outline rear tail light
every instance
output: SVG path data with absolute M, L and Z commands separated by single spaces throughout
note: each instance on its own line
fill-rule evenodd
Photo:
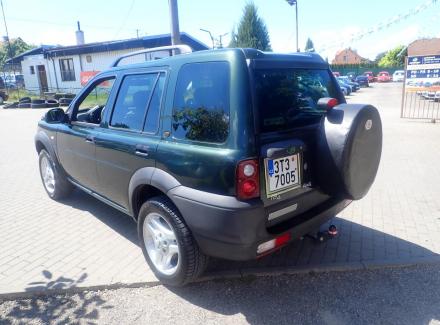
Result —
M 286 244 L 291 240 L 291 236 L 290 233 L 285 233 L 273 239 L 268 241 L 261 244 L 257 247 L 257 255 L 259 255 L 270 252 L 271 251 L 285 245 Z
M 244 200 L 258 197 L 260 196 L 259 183 L 259 176 L 258 161 L 255 159 L 240 161 L 237 167 L 236 179 L 237 197 L 240 199 Z
M 324 97 L 318 100 L 317 104 L 320 109 L 329 110 L 338 105 L 338 101 L 336 98 Z

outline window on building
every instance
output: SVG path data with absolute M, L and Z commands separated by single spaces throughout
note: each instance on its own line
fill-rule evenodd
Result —
M 60 59 L 59 62 L 60 66 L 61 80 L 64 81 L 74 81 L 76 80 L 75 75 L 73 59 L 71 58 L 67 58 L 69 59 Z
M 131 130 L 139 131 L 143 130 L 144 122 L 153 92 L 158 80 L 158 73 L 148 73 L 150 74 L 130 75 L 124 77 L 113 111 L 110 124 L 111 126 Z M 152 98 L 151 102 L 157 102 Z
M 92 58 L 91 55 L 86 55 L 86 61 L 87 63 L 91 63 L 92 62 Z
M 30 66 L 30 74 L 33 75 L 35 74 L 35 67 L 34 66 Z
M 345 54 L 343 57 L 343 61 L 346 62 L 347 62 L 347 57 Z
M 206 63 L 193 63 L 184 65 L 179 72 L 174 99 L 173 118 L 173 136 L 177 138 L 207 142 L 218 143 L 224 142 L 227 138 L 229 126 L 229 64 L 226 62 L 208 62 Z

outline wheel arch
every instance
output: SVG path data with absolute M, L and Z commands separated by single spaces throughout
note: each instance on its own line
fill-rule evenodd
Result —
M 155 196 L 160 196 L 162 195 L 168 198 L 174 204 L 172 198 L 167 194 L 169 190 L 181 185 L 173 176 L 166 172 L 155 167 L 145 167 L 136 171 L 131 178 L 129 184 L 129 211 L 135 220 L 137 220 L 139 211 L 142 204 L 148 199 Z

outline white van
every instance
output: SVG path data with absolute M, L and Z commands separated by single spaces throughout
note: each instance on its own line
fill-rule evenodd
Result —
M 404 73 L 406 73 L 402 70 L 397 70 L 393 73 L 392 77 L 392 81 L 395 82 L 403 82 L 404 80 Z

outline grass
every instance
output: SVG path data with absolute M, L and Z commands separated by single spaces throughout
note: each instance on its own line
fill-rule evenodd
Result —
M 24 90 L 9 90 L 8 93 L 9 95 L 8 102 L 15 102 L 19 101 L 20 98 L 25 97 L 29 97 L 33 99 L 41 98 L 40 97 L 38 94 L 32 93 L 28 91 Z

